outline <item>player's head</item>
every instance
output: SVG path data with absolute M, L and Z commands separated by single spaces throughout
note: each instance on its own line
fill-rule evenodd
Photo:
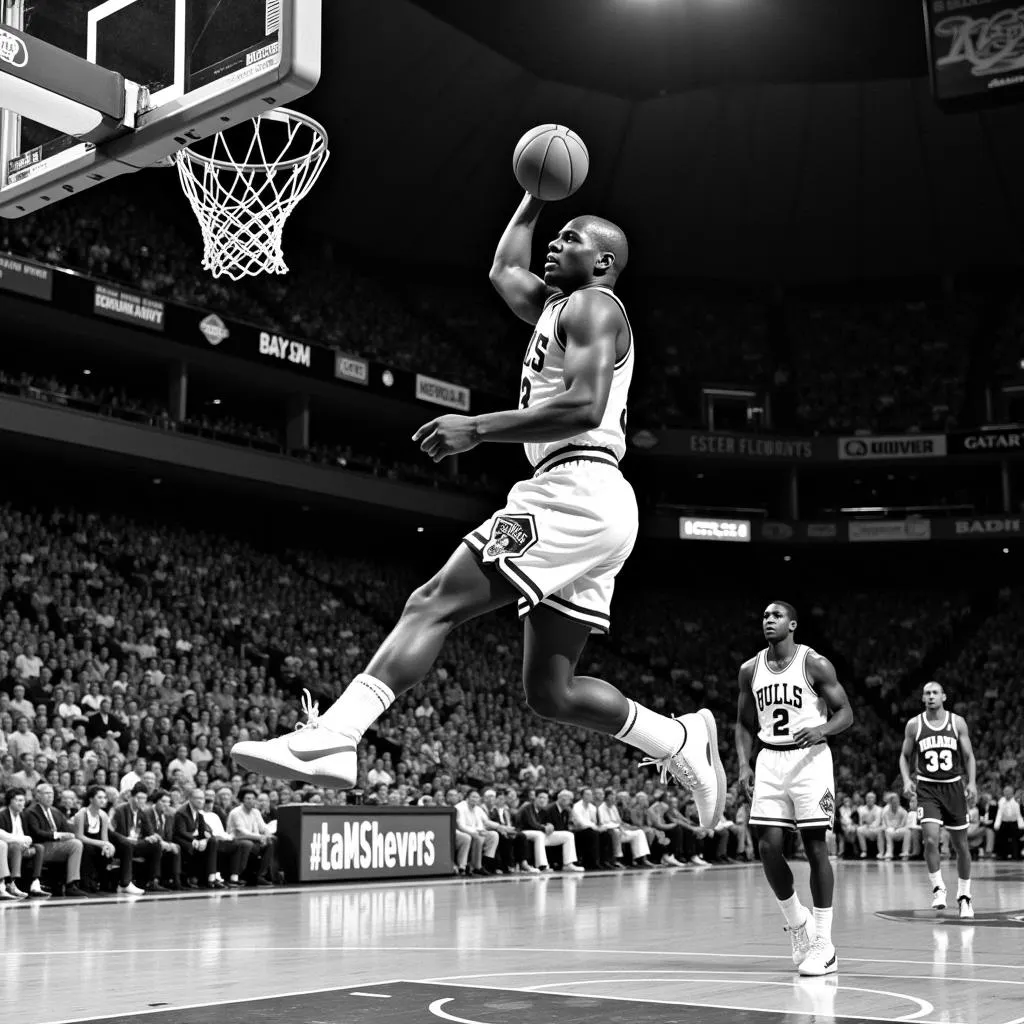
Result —
M 940 710 L 943 708 L 946 696 L 942 687 L 937 681 L 930 681 L 923 687 L 922 699 L 926 709 L 935 710 Z
M 595 282 L 612 288 L 626 266 L 628 259 L 628 242 L 621 228 L 609 221 L 592 215 L 578 217 L 566 224 L 549 244 L 544 270 L 544 282 L 566 293 Z
M 769 603 L 763 613 L 763 631 L 766 638 L 770 643 L 778 643 L 794 633 L 797 626 L 797 615 L 795 607 L 788 602 L 775 600 Z

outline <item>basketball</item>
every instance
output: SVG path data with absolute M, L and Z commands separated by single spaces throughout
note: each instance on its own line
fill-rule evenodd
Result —
M 589 154 L 586 146 L 578 135 L 564 126 L 553 124 L 544 124 L 531 129 L 522 136 L 516 145 L 513 158 L 513 171 L 522 188 L 543 201 L 555 201 L 567 198 L 576 192 L 585 181 L 589 168 Z

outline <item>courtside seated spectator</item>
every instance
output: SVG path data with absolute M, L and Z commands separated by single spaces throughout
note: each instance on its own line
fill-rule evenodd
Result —
M 87 895 L 79 886 L 83 843 L 75 837 L 71 825 L 60 811 L 54 807 L 54 790 L 50 784 L 44 782 L 37 786 L 34 793 L 35 799 L 24 815 L 24 826 L 34 845 L 41 846 L 43 851 L 41 866 L 50 863 L 64 863 L 66 880 L 63 889 L 63 896 L 70 898 L 79 898 Z M 41 871 L 33 876 L 30 889 L 30 895 L 46 892 L 41 885 Z
M 240 804 L 232 808 L 227 815 L 226 826 L 228 833 L 237 840 L 253 844 L 254 851 L 259 850 L 260 861 L 255 877 L 255 884 L 259 886 L 272 885 L 276 875 L 275 853 L 276 836 L 270 832 L 257 805 L 257 795 L 255 790 L 247 787 L 239 791 L 238 796 Z
M 93 785 L 86 790 L 84 806 L 77 812 L 72 821 L 76 838 L 84 845 L 81 866 L 81 887 L 87 892 L 94 893 L 100 890 L 108 862 L 115 856 L 116 850 L 110 839 L 110 820 L 106 810 L 107 798 L 105 790 L 100 786 Z
M 5 793 L 5 805 L 0 811 L 0 839 L 6 846 L 6 873 L 3 879 L 3 886 L 8 895 L 16 899 L 24 899 L 28 894 L 21 891 L 17 884 L 22 875 L 23 858 L 31 858 L 31 876 L 37 879 L 42 870 L 43 846 L 35 846 L 25 828 L 23 817 L 25 795 L 23 790 L 11 787 Z M 50 894 L 39 888 L 36 895 L 41 897 Z

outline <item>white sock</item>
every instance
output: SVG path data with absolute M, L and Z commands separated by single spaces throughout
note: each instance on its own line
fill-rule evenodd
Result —
M 957 897 L 964 896 L 971 897 L 971 879 L 958 878 Z
M 831 944 L 831 931 L 833 915 L 833 911 L 832 907 L 826 908 L 813 907 L 813 915 L 816 934 L 823 939 L 826 944 Z
M 779 906 L 783 913 L 790 928 L 797 928 L 806 923 L 808 914 L 806 908 L 800 903 L 798 895 L 794 892 L 792 896 L 785 900 L 777 900 Z
M 939 871 L 928 873 L 930 882 L 933 889 L 936 887 L 945 888 L 940 868 Z
M 651 757 L 659 758 L 675 754 L 686 741 L 686 729 L 681 722 L 653 711 L 627 698 L 628 710 L 626 722 L 615 738 L 638 748 Z
M 351 682 L 339 698 L 319 719 L 326 727 L 358 741 L 369 727 L 391 707 L 397 697 L 386 684 L 366 673 L 360 673 Z

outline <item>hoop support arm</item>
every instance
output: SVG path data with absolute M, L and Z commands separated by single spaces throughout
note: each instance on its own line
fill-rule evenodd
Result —
M 148 90 L 126 80 L 123 75 L 98 66 L 48 43 L 12 28 L 0 28 L 0 90 L 5 108 L 88 143 L 99 143 L 116 137 L 133 128 L 140 107 L 148 102 Z

